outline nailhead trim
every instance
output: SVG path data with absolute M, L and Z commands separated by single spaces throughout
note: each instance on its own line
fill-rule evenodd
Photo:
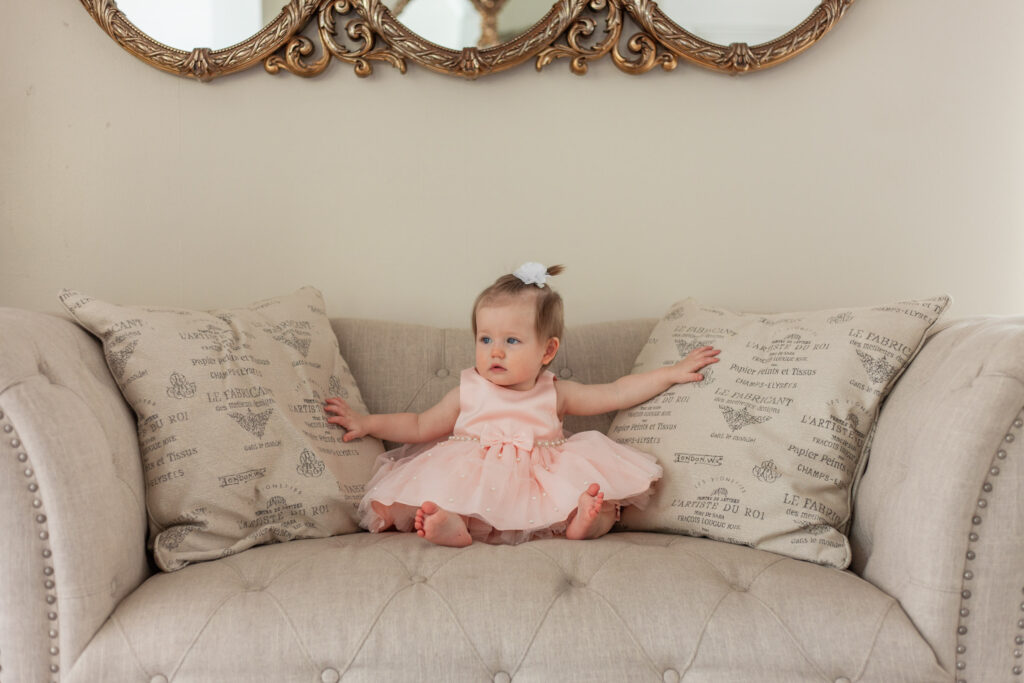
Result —
M 45 599 L 47 620 L 50 624 L 47 630 L 49 639 L 55 643 L 49 647 L 50 661 L 49 670 L 57 680 L 60 671 L 59 660 L 59 618 L 57 603 L 56 586 L 54 578 L 55 571 L 52 565 L 52 551 L 49 545 L 48 519 L 44 509 L 44 504 L 39 492 L 39 485 L 28 454 L 9 419 L 0 409 L 0 419 L 3 423 L 2 430 L 6 445 L 10 448 L 17 463 L 16 467 L 26 480 L 26 492 L 32 495 L 30 508 L 31 522 L 37 530 L 37 535 L 43 547 L 40 552 L 43 564 L 40 574 L 40 580 L 47 593 Z
M 1014 642 L 1017 647 L 1014 651 L 1014 657 L 1020 659 L 1024 653 L 1020 646 L 1024 645 L 1024 635 L 1019 634 L 1015 637 Z M 1020 676 L 1024 671 L 1021 665 L 1017 664 L 1012 669 L 1013 675 Z M 1024 618 L 1018 620 L 1017 625 L 1019 630 L 1024 632 Z M 1022 420 L 1018 420 L 1013 424 L 1019 428 L 1023 424 Z M 1022 602 L 1021 609 L 1024 610 L 1024 602 Z M 1024 587 L 1021 592 L 1024 593 Z
M 969 534 L 969 541 L 964 570 L 962 574 L 961 601 L 959 612 L 960 617 L 957 629 L 958 634 L 956 651 L 957 655 L 956 668 L 959 673 L 967 668 L 967 662 L 963 655 L 967 653 L 967 648 L 959 636 L 966 636 L 969 630 L 967 624 L 971 611 L 967 603 L 973 595 L 967 582 L 975 579 L 975 570 L 968 564 L 977 559 L 977 552 L 972 546 L 980 540 L 977 530 L 984 521 L 982 516 L 988 505 L 988 499 L 984 496 L 993 492 L 996 479 L 1000 474 L 1000 468 L 996 463 L 1007 458 L 1006 446 L 1015 442 L 1017 436 L 1013 433 L 1024 427 L 1024 409 L 1015 419 L 1002 440 L 1002 446 L 996 452 L 988 471 L 988 477 L 982 486 L 982 490 L 977 501 L 977 508 L 971 518 L 972 530 Z M 1018 635 L 1015 639 L 1016 649 L 1011 648 L 1013 656 L 1019 660 L 1021 651 L 1019 647 L 1024 640 L 1024 636 Z M 1012 668 L 1012 673 L 1016 676 L 1022 675 L 1022 666 L 1018 664 Z M 1024 618 L 1017 621 L 1019 630 L 1024 631 Z M 957 678 L 958 683 L 966 683 L 964 679 Z M 1024 601 L 1020 609 L 1024 612 Z

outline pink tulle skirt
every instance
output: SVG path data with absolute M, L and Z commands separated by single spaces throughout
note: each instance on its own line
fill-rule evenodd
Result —
M 651 495 L 653 483 L 661 477 L 662 469 L 653 456 L 615 442 L 594 430 L 553 441 L 536 441 L 528 450 L 514 443 L 486 445 L 474 438 L 458 435 L 439 442 L 404 446 L 381 455 L 359 509 L 361 525 L 373 532 L 388 530 L 413 531 L 416 510 L 426 501 L 465 517 L 470 534 L 476 541 L 511 544 L 563 534 L 581 495 L 593 483 L 598 483 L 607 503 L 645 507 Z

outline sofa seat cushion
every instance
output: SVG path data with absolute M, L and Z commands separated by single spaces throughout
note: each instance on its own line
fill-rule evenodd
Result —
M 516 546 L 473 545 L 462 550 L 434 546 L 411 534 L 368 534 L 364 533 L 254 548 L 226 558 L 151 577 L 119 606 L 71 671 L 68 680 L 169 681 L 665 681 L 945 681 L 931 651 L 895 601 L 852 573 L 712 540 L 650 533 L 615 533 L 594 541 L 542 540 Z

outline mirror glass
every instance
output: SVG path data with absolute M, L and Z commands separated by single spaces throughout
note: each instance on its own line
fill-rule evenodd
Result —
M 284 0 L 118 0 L 117 6 L 134 25 L 154 39 L 170 47 L 185 51 L 200 47 L 217 50 L 232 46 L 251 37 L 276 18 L 284 5 Z
M 555 0 L 384 0 L 384 3 L 395 17 L 410 30 L 434 44 L 457 51 L 467 47 L 487 48 L 512 40 L 525 32 L 542 19 L 553 6 Z
M 657 0 L 658 5 L 665 15 L 688 32 L 708 42 L 726 46 L 736 42 L 757 45 L 775 40 L 799 25 L 819 6 L 821 0 Z

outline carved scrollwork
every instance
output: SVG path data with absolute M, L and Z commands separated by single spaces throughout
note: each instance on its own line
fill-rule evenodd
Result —
M 658 53 L 658 47 L 650 36 L 640 32 L 631 37 L 627 44 L 628 49 L 635 57 L 626 56 L 619 47 L 624 25 L 624 14 L 621 0 L 590 0 L 586 8 L 587 12 L 579 16 L 564 34 L 564 43 L 557 42 L 541 51 L 536 64 L 538 70 L 560 58 L 570 58 L 570 69 L 579 76 L 587 73 L 589 63 L 611 53 L 613 62 L 623 71 L 636 74 L 648 71 L 659 63 L 668 71 L 676 66 L 675 56 L 665 52 Z M 599 14 L 605 12 L 603 37 L 595 40 L 594 36 L 598 23 L 590 14 Z
M 291 0 L 274 21 L 246 40 L 233 46 L 217 50 L 201 47 L 188 51 L 177 49 L 158 42 L 132 24 L 118 8 L 115 0 L 81 0 L 84 7 L 104 31 L 126 50 L 149 64 L 167 72 L 204 81 L 248 68 L 271 54 L 305 26 L 322 0 Z
M 664 50 L 659 50 L 659 45 L 650 35 L 641 32 L 633 35 L 627 43 L 629 51 L 638 56 L 632 59 L 623 55 L 617 44 L 613 46 L 612 55 L 613 62 L 622 70 L 628 73 L 635 74 L 645 73 L 660 64 L 666 72 L 675 69 L 678 63 L 675 55 Z
M 623 0 L 626 8 L 633 20 L 656 41 L 675 54 L 704 67 L 733 74 L 743 73 L 776 65 L 793 57 L 807 49 L 831 29 L 845 13 L 854 0 L 824 0 L 803 23 L 773 41 L 753 46 L 743 43 L 735 43 L 725 46 L 708 42 L 686 31 L 666 16 L 653 0 Z
M 606 9 L 604 37 L 593 42 L 593 36 L 598 24 L 597 20 L 588 14 L 578 15 L 564 34 L 564 44 L 555 43 L 541 50 L 537 57 L 536 68 L 540 70 L 557 59 L 564 58 L 570 59 L 570 69 L 577 75 L 586 74 L 589 62 L 602 58 L 617 44 L 622 30 L 622 7 L 618 0 L 590 0 L 584 8 L 597 15 Z
M 287 71 L 307 78 L 322 73 L 334 59 L 351 64 L 360 78 L 372 74 L 374 61 L 386 62 L 404 74 L 409 60 L 436 72 L 471 79 L 502 71 L 534 58 L 537 71 L 559 59 L 568 59 L 572 73 L 586 74 L 590 63 L 608 56 L 619 69 L 630 74 L 643 74 L 660 65 L 665 71 L 675 69 L 679 57 L 711 69 L 733 74 L 758 70 L 786 61 L 810 47 L 836 24 L 854 0 L 824 0 L 802 24 L 771 42 L 751 46 L 744 43 L 717 45 L 693 35 L 668 18 L 653 0 L 557 0 L 550 11 L 532 28 L 510 41 L 491 46 L 453 50 L 428 41 L 403 25 L 381 0 L 290 0 L 275 20 L 247 40 L 224 49 L 195 48 L 189 52 L 164 45 L 142 32 L 118 9 L 115 0 L 80 0 L 95 21 L 122 47 L 153 66 L 175 74 L 204 81 L 247 68 L 262 61 L 268 73 Z M 312 38 L 299 34 L 316 14 L 317 28 Z M 470 0 L 496 11 L 504 0 Z M 627 16 L 640 30 L 624 40 Z M 339 21 L 344 21 L 344 38 L 339 33 Z
M 318 15 L 318 36 L 321 42 L 321 57 L 310 63 L 305 63 L 304 58 L 309 57 L 315 50 L 314 43 L 303 35 L 293 39 L 282 49 L 283 55 L 274 55 L 265 59 L 265 69 L 271 73 L 277 73 L 281 68 L 304 77 L 310 77 L 320 74 L 329 66 L 332 57 L 344 62 L 353 64 L 355 73 L 361 77 L 369 76 L 373 72 L 372 61 L 385 61 L 405 74 L 406 66 L 404 59 L 385 44 L 379 44 L 375 33 L 366 20 L 358 13 L 350 0 L 333 0 L 322 5 Z M 354 15 L 345 25 L 346 36 L 358 46 L 351 49 L 337 41 L 337 18 Z
M 318 36 L 321 42 L 322 57 L 311 63 L 302 61 L 316 50 L 311 41 L 303 36 L 295 38 L 283 49 L 283 55 L 274 55 L 266 60 L 265 68 L 273 74 L 282 69 L 304 76 L 318 75 L 326 68 L 331 56 L 354 65 L 357 75 L 366 76 L 373 72 L 368 60 L 384 60 L 404 72 L 407 59 L 436 72 L 472 79 L 512 67 L 540 53 L 559 36 L 580 12 L 587 0 L 560 0 L 537 25 L 515 39 L 489 48 L 467 47 L 461 50 L 454 50 L 437 45 L 412 32 L 394 17 L 382 0 L 335 0 L 324 5 L 320 11 Z M 355 15 L 345 26 L 349 39 L 362 43 L 357 49 L 350 49 L 337 42 L 336 17 Z

